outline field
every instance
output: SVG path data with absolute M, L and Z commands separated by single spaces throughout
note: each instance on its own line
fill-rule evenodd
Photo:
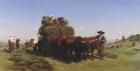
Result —
M 89 59 L 85 60 L 80 61 L 82 62 L 75 63 L 77 62 L 66 63 L 62 61 L 57 60 L 49 57 L 40 57 L 41 58 L 46 60 L 53 66 L 53 70 L 51 71 L 140 71 L 140 46 L 139 42 L 137 42 L 135 47 L 132 48 L 124 46 L 125 47 L 113 48 L 106 47 L 105 51 L 106 53 L 110 53 L 114 55 L 117 55 L 117 57 L 111 57 L 108 55 L 106 56 L 104 60 L 95 59 L 93 60 Z M 7 45 L 1 44 L 0 49 L 0 71 L 10 71 L 8 70 L 13 71 L 11 70 L 15 71 L 16 67 L 14 62 L 8 59 L 11 57 L 10 54 L 9 54 L 2 50 L 7 47 L 5 46 Z M 27 57 L 39 57 L 39 56 L 28 55 L 26 54 L 22 54 L 22 56 Z M 27 70 L 24 71 L 31 71 L 27 69 Z M 16 70 L 19 71 L 23 71 L 21 70 Z M 43 71 L 41 70 L 36 70 L 39 71 Z

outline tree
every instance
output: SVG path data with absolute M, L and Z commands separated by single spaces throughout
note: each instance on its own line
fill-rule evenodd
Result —
M 124 43 L 126 39 L 125 36 L 122 36 L 122 40 Z

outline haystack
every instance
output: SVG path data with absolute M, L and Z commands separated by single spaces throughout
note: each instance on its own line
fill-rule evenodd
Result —
M 62 34 L 65 36 L 70 36 L 68 35 L 73 36 L 75 33 L 73 27 L 69 26 L 62 26 L 61 30 L 62 28 Z
M 44 30 L 44 34 L 45 34 L 47 35 L 43 37 L 47 37 L 48 39 L 52 39 L 54 37 L 60 36 L 61 35 L 60 30 L 61 29 L 57 26 L 47 26 L 49 27 L 45 27 Z
M 43 16 L 42 19 L 41 24 L 44 26 L 49 26 L 51 23 L 51 17 L 47 16 Z
M 38 31 L 39 35 L 41 36 L 41 40 L 40 41 L 42 42 L 40 48 L 42 48 L 43 52 L 47 52 L 49 55 L 49 51 L 51 54 L 53 50 L 50 49 L 52 48 L 50 43 L 49 40 L 50 42 L 53 38 L 57 37 L 66 36 L 74 36 L 75 33 L 73 27 L 69 26 L 69 24 L 68 20 L 67 20 L 63 17 L 54 17 L 50 16 L 52 17 L 48 16 L 44 16 L 42 19 L 41 25 Z

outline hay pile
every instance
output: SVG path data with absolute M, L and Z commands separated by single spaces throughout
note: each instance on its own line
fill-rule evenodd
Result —
M 60 17 L 48 16 L 43 16 L 40 28 L 39 27 L 39 32 L 38 32 L 41 37 L 44 38 L 48 38 L 48 40 L 50 40 L 55 37 L 60 36 L 65 36 L 69 35 L 73 36 L 74 34 L 74 30 L 71 26 L 70 27 L 68 22 L 65 18 L 64 20 L 64 17 Z
M 43 16 L 42 18 L 41 25 L 38 31 L 39 37 L 39 42 L 40 40 L 39 45 L 38 47 L 41 48 L 43 54 L 52 55 L 54 50 L 52 49 L 53 47 L 51 43 L 52 40 L 56 37 L 70 36 L 74 36 L 75 33 L 73 27 L 69 26 L 69 24 L 68 19 L 67 21 L 64 17 L 60 17 L 48 16 Z
M 22 56 L 24 55 L 21 56 L 17 55 L 12 57 L 9 59 L 15 63 L 15 64 L 14 68 L 11 69 L 15 70 L 28 71 L 52 71 L 53 69 L 52 65 L 46 60 L 42 58 L 35 56 Z
M 118 58 L 118 55 L 114 54 L 115 53 L 105 52 L 105 56 L 108 58 L 114 59 Z

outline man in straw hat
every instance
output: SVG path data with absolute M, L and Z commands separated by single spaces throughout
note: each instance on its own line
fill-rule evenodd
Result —
M 104 57 L 104 43 L 107 41 L 105 35 L 104 37 L 105 32 L 101 31 L 96 32 L 99 34 L 96 36 L 96 46 L 98 50 L 98 56 L 99 54 L 101 61 Z
M 18 37 L 16 40 L 16 48 L 19 49 L 20 47 L 20 39 Z

